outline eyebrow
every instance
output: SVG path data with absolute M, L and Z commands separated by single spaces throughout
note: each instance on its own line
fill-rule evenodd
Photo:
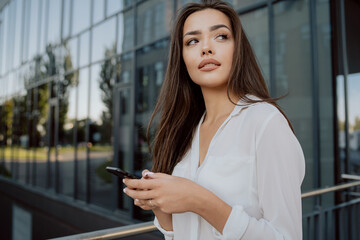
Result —
M 225 26 L 227 25 L 221 24 L 217 24 L 219 25 L 214 25 L 210 27 L 209 28 L 209 29 L 211 32 L 216 30 L 220 28 L 226 28 L 230 31 L 229 27 Z M 188 35 L 197 35 L 201 34 L 201 31 L 199 30 L 193 30 L 195 31 L 190 31 L 186 33 L 185 33 L 183 37 L 187 36 Z

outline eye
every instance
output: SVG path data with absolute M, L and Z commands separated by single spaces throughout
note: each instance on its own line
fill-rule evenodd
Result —
M 198 41 L 197 39 L 191 39 L 187 41 L 185 45 L 188 46 L 196 44 Z
M 220 34 L 215 37 L 220 40 L 224 40 L 228 39 L 228 35 L 226 34 Z

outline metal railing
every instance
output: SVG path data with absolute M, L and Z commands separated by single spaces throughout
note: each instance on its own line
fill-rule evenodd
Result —
M 303 216 L 303 220 L 305 220 L 308 231 L 304 233 L 304 239 L 331 239 L 327 231 L 331 226 L 327 220 L 330 216 L 337 214 L 337 211 L 341 211 L 342 209 L 354 206 L 360 206 L 360 198 L 348 201 L 341 204 L 324 209 L 318 206 L 316 210 Z M 59 238 L 55 238 L 52 240 L 76 240 L 85 239 L 89 240 L 106 239 L 117 239 L 125 237 L 133 236 L 145 233 L 149 233 L 157 230 L 152 221 L 136 224 L 134 224 L 121 227 L 107 229 L 68 236 Z M 352 182 L 317 190 L 312 191 L 302 194 L 302 199 L 321 195 L 327 193 L 339 191 L 353 187 L 360 186 L 360 180 L 360 176 L 342 174 L 342 178 L 352 180 L 359 180 L 359 181 Z M 323 238 L 319 233 L 325 229 L 325 235 Z M 311 227 L 311 222 L 313 222 L 315 226 Z M 341 214 L 340 218 L 345 218 Z M 355 235 L 355 237 L 360 237 L 359 235 Z M 311 232 L 310 229 L 316 230 Z M 336 234 L 332 236 L 334 238 Z M 351 239 L 350 237 L 345 239 Z M 353 238 L 356 239 L 360 239 L 360 238 Z

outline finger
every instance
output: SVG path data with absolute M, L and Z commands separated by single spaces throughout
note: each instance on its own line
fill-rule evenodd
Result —
M 150 210 L 153 208 L 147 204 L 148 202 L 148 200 L 143 200 L 135 199 L 134 202 L 135 205 L 145 210 Z
M 142 176 L 144 177 L 144 175 L 147 171 L 148 172 L 150 171 L 148 169 L 144 169 L 142 172 Z
M 144 178 L 146 179 L 151 178 L 151 174 L 152 175 L 155 173 L 148 171 L 146 171 L 143 175 Z
M 171 177 L 170 175 L 162 173 L 159 173 L 147 172 L 146 175 L 147 178 L 156 179 Z
M 128 195 L 130 197 L 134 199 L 144 200 L 153 198 L 153 192 L 151 190 L 147 191 L 135 190 L 132 189 L 127 187 L 128 188 L 124 188 L 124 193 Z
M 141 179 L 123 179 L 123 183 L 129 188 L 136 189 L 152 189 L 154 187 L 152 182 L 147 180 Z

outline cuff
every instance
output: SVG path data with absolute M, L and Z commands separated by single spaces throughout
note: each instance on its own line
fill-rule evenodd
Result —
M 160 232 L 164 235 L 165 239 L 166 240 L 173 240 L 174 236 L 174 232 L 172 231 L 167 231 L 161 227 L 161 226 L 156 217 L 155 216 L 154 223 L 154 224 Z
M 218 239 L 224 240 L 237 239 L 241 239 L 247 228 L 248 224 L 250 220 L 249 216 L 245 213 L 242 206 L 234 206 L 230 214 L 224 227 L 222 235 L 220 232 L 218 232 L 214 227 L 213 229 L 213 233 L 217 240 Z

